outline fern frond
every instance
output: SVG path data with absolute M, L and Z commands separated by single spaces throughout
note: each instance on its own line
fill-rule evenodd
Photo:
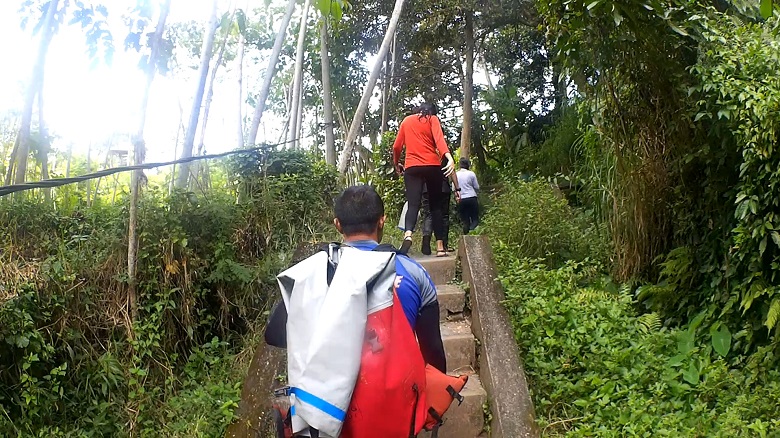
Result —
M 780 318 L 780 298 L 775 298 L 770 306 L 769 310 L 766 317 L 765 326 L 770 330 L 774 328 Z
M 642 332 L 647 334 L 658 331 L 660 330 L 662 325 L 660 316 L 655 312 L 644 314 L 637 318 L 637 323 L 638 329 Z
M 614 299 L 614 295 L 610 293 L 601 289 L 589 288 L 585 288 L 578 291 L 576 295 L 576 299 L 579 303 L 592 302 L 605 301 L 609 300 Z

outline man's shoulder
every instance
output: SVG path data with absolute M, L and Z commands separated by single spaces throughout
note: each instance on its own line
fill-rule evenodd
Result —
M 412 269 L 417 269 L 425 271 L 422 265 L 409 255 L 401 253 L 397 253 L 396 259 L 398 264 L 399 263 L 406 268 L 413 267 Z
M 396 258 L 396 274 L 403 276 L 408 277 L 421 287 L 432 283 L 430 276 L 421 264 L 407 255 L 402 254 L 398 254 Z

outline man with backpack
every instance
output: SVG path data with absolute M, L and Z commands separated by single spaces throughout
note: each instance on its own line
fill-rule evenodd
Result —
M 265 341 L 270 345 L 288 349 L 288 377 L 292 408 L 288 423 L 295 432 L 314 437 L 414 437 L 423 427 L 430 428 L 441 423 L 441 415 L 465 384 L 467 377 L 445 377 L 446 360 L 439 324 L 439 306 L 433 282 L 422 266 L 390 245 L 380 245 L 385 221 L 383 201 L 372 187 L 363 185 L 348 188 L 336 199 L 334 224 L 343 237 L 343 245 L 333 244 L 277 276 L 285 303 L 273 309 L 265 334 Z M 426 385 L 426 381 L 440 381 L 449 378 L 445 384 Z M 442 394 L 446 394 L 446 402 L 441 404 Z

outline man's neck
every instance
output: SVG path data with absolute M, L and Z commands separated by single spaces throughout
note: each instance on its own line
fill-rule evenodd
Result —
M 377 234 L 356 234 L 348 236 L 342 236 L 345 243 L 360 241 L 368 241 L 379 242 Z

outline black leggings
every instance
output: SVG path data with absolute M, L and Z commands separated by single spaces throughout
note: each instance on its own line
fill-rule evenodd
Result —
M 462 198 L 458 206 L 459 211 L 463 225 L 463 234 L 468 234 L 470 231 L 475 229 L 479 224 L 479 206 L 478 197 Z
M 422 200 L 422 195 L 423 187 L 427 186 L 433 229 L 436 240 L 444 240 L 444 230 L 442 206 L 442 202 L 441 198 L 444 196 L 442 190 L 442 169 L 438 166 L 416 166 L 405 169 L 404 173 L 404 180 L 408 207 L 405 219 L 405 230 L 414 232 Z

